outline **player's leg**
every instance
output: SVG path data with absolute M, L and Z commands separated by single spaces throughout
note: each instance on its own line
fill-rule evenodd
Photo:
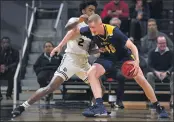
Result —
M 105 70 L 107 70 L 111 68 L 113 63 L 110 61 L 103 59 L 97 59 L 96 63 L 92 65 L 93 66 L 89 69 L 88 74 L 88 80 L 90 84 L 92 91 L 96 101 L 96 103 L 92 108 L 86 109 L 85 110 L 82 114 L 85 116 L 107 116 L 108 114 L 108 113 L 104 105 L 103 104 L 102 94 L 101 85 L 99 81 L 99 79 L 105 72 Z
M 79 78 L 83 80 L 84 82 L 90 86 L 87 75 L 87 71 L 83 70 L 75 74 L 79 77 Z M 102 91 L 102 97 L 104 95 L 105 89 L 104 85 L 103 84 L 101 79 L 99 79 L 101 85 Z M 92 99 L 92 105 L 96 103 L 94 102 L 96 102 L 94 96 Z
M 63 83 L 64 79 L 62 77 L 58 76 L 54 76 L 51 81 L 50 84 L 45 87 L 39 89 L 26 101 L 21 105 L 17 107 L 12 111 L 13 117 L 15 117 L 19 115 L 27 108 L 31 105 L 35 103 L 35 102 L 39 100 L 46 95 L 53 92 L 55 90 Z
M 146 79 L 145 78 L 141 69 L 140 67 L 139 70 L 139 71 L 136 77 L 134 77 L 135 81 L 141 86 L 145 93 L 147 97 L 153 104 L 156 109 L 156 110 L 159 114 L 161 118 L 165 118 L 169 116 L 168 115 L 165 111 L 160 105 L 157 99 L 153 89 Z
M 82 114 L 87 117 L 96 116 L 107 116 L 107 111 L 103 104 L 102 94 L 102 90 L 101 85 L 99 79 L 99 77 L 105 73 L 105 70 L 102 65 L 98 64 L 93 64 L 93 66 L 89 69 L 88 74 L 88 80 L 90 84 L 91 88 L 92 91 L 96 102 L 96 104 L 91 107 L 88 108 L 84 110 L 84 112 Z
M 72 72 L 73 67 L 68 67 L 67 64 L 70 66 L 74 66 L 71 64 L 69 65 L 67 62 L 71 63 L 70 62 L 68 56 L 64 55 L 64 56 L 59 67 L 58 66 L 58 70 L 55 73 L 50 83 L 45 87 L 39 89 L 26 101 L 21 105 L 14 109 L 12 112 L 13 115 L 16 116 L 20 115 L 23 111 L 31 105 L 35 103 L 35 102 L 39 100 L 44 96 L 48 94 L 53 92 L 55 90 L 65 81 L 75 73 Z

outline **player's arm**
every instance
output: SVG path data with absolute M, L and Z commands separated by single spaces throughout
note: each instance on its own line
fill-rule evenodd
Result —
M 126 42 L 126 45 L 125 46 L 130 49 L 134 57 L 136 62 L 139 64 L 139 56 L 137 47 L 134 45 L 130 39 L 129 38 Z
M 98 47 L 94 42 L 95 41 L 91 41 L 90 45 L 89 46 L 89 50 L 88 51 L 89 55 L 100 55 L 100 51 Z
M 65 26 L 66 31 L 67 30 L 70 30 L 74 28 L 80 23 L 86 20 L 88 17 L 87 15 L 81 15 L 80 18 L 71 18 Z
M 67 32 L 67 33 L 63 39 L 59 44 L 58 46 L 53 49 L 50 55 L 50 56 L 54 56 L 57 51 L 58 55 L 61 51 L 63 47 L 69 40 L 73 40 L 74 37 L 75 39 L 76 35 L 77 37 L 79 33 L 80 35 L 80 30 L 77 28 L 75 28 L 71 30 Z
M 115 28 L 114 31 L 114 35 L 116 39 L 117 41 L 117 39 L 121 41 L 120 43 L 122 47 L 123 46 L 124 46 L 131 50 L 132 53 L 134 57 L 136 62 L 139 64 L 139 60 L 138 49 L 137 48 L 128 37 L 124 34 L 117 28 Z

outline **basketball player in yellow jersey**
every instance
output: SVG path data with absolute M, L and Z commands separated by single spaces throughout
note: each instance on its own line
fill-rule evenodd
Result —
M 98 79 L 101 76 L 107 71 L 107 72 L 114 66 L 118 64 L 122 64 L 124 62 L 128 60 L 133 60 L 132 56 L 133 54 L 134 60 L 131 64 L 134 65 L 134 73 L 137 74 L 134 78 L 137 83 L 141 86 L 149 100 L 152 102 L 160 118 L 167 118 L 169 117 L 165 110 L 164 111 L 164 107 L 161 107 L 158 101 L 152 88 L 148 82 L 145 78 L 139 66 L 139 58 L 138 51 L 135 45 L 117 28 L 110 25 L 107 25 L 103 24 L 101 19 L 99 15 L 95 14 L 92 14 L 88 19 L 88 24 L 89 26 L 78 29 L 73 29 L 70 34 L 66 37 L 66 39 L 70 39 L 73 35 L 80 34 L 89 38 L 98 46 L 102 53 L 101 53 L 99 58 L 98 59 L 89 70 L 88 73 L 88 79 L 93 92 L 94 96 L 96 100 L 96 104 L 83 112 L 83 115 L 88 117 L 89 116 L 98 116 L 107 115 L 107 111 L 103 104 L 100 83 Z
M 145 78 L 139 66 L 139 58 L 138 51 L 135 45 L 117 28 L 110 25 L 107 25 L 103 24 L 101 19 L 99 15 L 96 14 L 92 15 L 88 18 L 88 23 L 89 27 L 85 27 L 80 29 L 80 34 L 85 36 L 91 38 L 98 47 L 103 50 L 103 54 L 102 52 L 100 56 L 96 62 L 90 69 L 88 72 L 88 79 L 90 83 L 93 93 L 96 99 L 96 103 L 100 103 L 94 107 L 92 108 L 94 109 L 88 109 L 82 113 L 85 116 L 90 116 L 94 115 L 101 113 L 105 111 L 105 109 L 103 106 L 102 98 L 101 93 L 101 87 L 98 87 L 98 82 L 99 84 L 98 78 L 103 75 L 106 71 L 108 72 L 114 65 L 121 64 L 126 61 L 129 60 L 133 60 L 131 55 L 135 56 L 134 57 L 134 61 L 132 61 L 133 66 L 134 64 L 134 69 L 131 71 L 135 70 L 134 74 L 135 73 L 139 72 L 138 73 L 134 78 L 135 81 L 141 86 L 149 100 L 151 101 L 156 109 L 157 112 L 161 118 L 168 118 L 168 114 L 166 112 L 163 107 L 161 107 L 158 101 L 152 88 L 148 82 Z

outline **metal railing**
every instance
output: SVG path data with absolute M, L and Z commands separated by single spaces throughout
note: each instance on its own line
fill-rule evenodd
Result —
M 58 14 L 57 15 L 57 16 L 55 24 L 54 29 L 57 31 L 59 20 L 60 22 L 60 16 L 61 18 L 62 11 L 64 7 L 64 3 L 61 3 Z
M 28 43 L 28 39 L 30 35 L 34 21 L 34 19 L 36 11 L 36 7 L 33 6 L 35 6 L 34 4 L 34 0 L 32 2 L 32 7 L 31 7 L 33 11 L 32 12 L 29 24 L 28 26 L 28 12 L 29 6 L 30 5 L 26 4 L 26 23 L 25 27 L 26 31 L 26 36 L 22 50 L 22 54 L 21 54 L 19 63 L 18 63 L 16 71 L 14 77 L 14 93 L 13 104 L 13 108 L 15 108 L 17 103 L 17 93 L 18 87 L 17 89 L 18 78 L 20 71 L 20 70 L 22 66 L 22 59 L 23 59 L 26 52 L 27 47 Z

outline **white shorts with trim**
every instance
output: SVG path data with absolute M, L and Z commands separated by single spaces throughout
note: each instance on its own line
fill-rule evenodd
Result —
M 86 83 L 88 83 L 87 74 L 86 74 L 88 70 L 89 70 L 91 66 L 88 62 L 88 57 L 85 55 L 80 55 L 69 53 L 65 53 L 62 60 L 60 65 L 54 75 L 62 77 L 64 80 L 65 81 L 66 81 L 74 75 L 74 74 L 84 81 Z

